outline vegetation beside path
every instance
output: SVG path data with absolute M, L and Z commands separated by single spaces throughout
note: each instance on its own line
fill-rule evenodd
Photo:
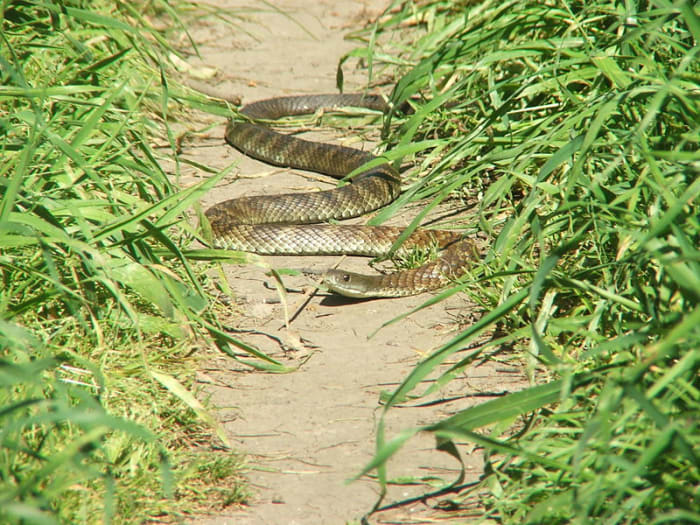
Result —
M 392 99 L 397 107 L 410 100 L 415 112 L 386 126 L 389 158 L 414 163 L 417 175 L 394 209 L 410 198 L 463 199 L 475 212 L 467 230 L 487 233 L 484 257 L 451 293 L 462 290 L 481 306 L 481 319 L 421 362 L 394 392 L 386 392 L 384 412 L 421 400 L 482 359 L 524 359 L 533 386 L 397 435 L 386 435 L 380 421 L 376 455 L 364 472 L 377 471 L 381 483 L 391 483 L 391 454 L 419 430 L 435 433 L 440 450 L 455 453 L 457 443 L 473 443 L 486 453 L 486 474 L 479 484 L 465 487 L 458 478 L 443 502 L 453 519 L 472 513 L 476 493 L 488 516 L 504 523 L 698 523 L 700 431 L 700 206 L 700 14 L 693 2 L 559 2 L 486 1 L 480 2 L 396 2 L 378 25 L 355 36 L 365 43 L 350 54 L 366 58 L 377 79 L 395 84 Z M 496 336 L 480 344 L 479 335 L 490 329 Z
M 193 235 L 181 214 L 220 178 L 220 174 L 178 193 L 163 169 L 166 161 L 178 173 L 176 137 L 168 125 L 189 107 L 202 107 L 204 100 L 188 97 L 165 79 L 172 52 L 167 36 L 183 28 L 178 13 L 193 12 L 194 5 L 183 2 L 41 1 L 3 2 L 0 11 L 0 337 L 0 522 L 56 523 L 136 522 L 244 501 L 247 492 L 239 476 L 241 459 L 228 446 L 212 419 L 190 393 L 197 361 L 191 357 L 193 350 L 217 344 L 228 353 L 237 343 L 220 330 L 211 311 L 202 270 L 191 263 L 192 253 L 183 252 Z M 228 108 L 211 105 L 206 109 L 225 115 Z

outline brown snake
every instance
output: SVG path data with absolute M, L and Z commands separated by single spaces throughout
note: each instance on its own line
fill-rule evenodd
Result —
M 242 197 L 218 203 L 206 211 L 216 245 L 225 248 L 264 254 L 329 255 L 343 254 L 375 256 L 386 255 L 404 228 L 381 226 L 314 224 L 331 219 L 344 219 L 368 213 L 393 201 L 400 194 L 400 177 L 397 171 L 386 162 L 353 176 L 351 184 L 320 192 Z M 248 156 L 275 165 L 319 172 L 340 179 L 377 157 L 369 153 L 333 144 L 311 142 L 276 132 L 254 121 L 313 113 L 320 109 L 334 109 L 351 106 L 385 111 L 388 107 L 380 96 L 348 94 L 344 95 L 308 95 L 271 98 L 246 105 L 239 112 L 250 121 L 229 120 L 226 130 L 226 141 Z M 391 297 L 411 295 L 440 288 L 464 273 L 463 267 L 475 252 L 473 244 L 454 232 L 442 230 L 415 230 L 396 252 L 405 253 L 417 247 L 436 245 L 444 249 L 436 260 L 418 268 L 385 275 L 362 275 L 340 270 L 326 270 L 321 283 L 330 290 L 349 297 Z

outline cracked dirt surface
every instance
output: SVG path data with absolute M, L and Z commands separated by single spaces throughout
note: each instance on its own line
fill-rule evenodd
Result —
M 376 423 L 381 413 L 380 392 L 392 390 L 423 357 L 458 333 L 460 323 L 471 323 L 480 313 L 461 293 L 386 327 L 369 337 L 385 322 L 422 304 L 429 296 L 361 302 L 344 301 L 319 293 L 306 302 L 304 295 L 291 293 L 287 296 L 289 316 L 295 316 L 288 329 L 284 326 L 285 310 L 275 289 L 264 286 L 270 280 L 264 267 L 225 265 L 226 278 L 233 295 L 231 325 L 259 333 L 240 334 L 240 338 L 298 370 L 284 375 L 249 371 L 224 355 L 209 361 L 199 376 L 234 447 L 248 454 L 248 477 L 254 495 L 246 508 L 223 508 L 219 513 L 190 520 L 190 524 L 338 524 L 357 522 L 377 501 L 379 485 L 368 477 L 346 484 L 373 457 Z M 211 2 L 249 17 L 236 31 L 210 18 L 189 29 L 198 44 L 202 60 L 192 60 L 192 64 L 215 66 L 220 72 L 215 89 L 240 97 L 246 102 L 277 95 L 334 92 L 337 60 L 356 45 L 343 36 L 382 13 L 385 1 L 283 0 L 250 9 L 250 3 L 238 0 Z M 225 180 L 201 202 L 204 209 L 216 202 L 238 196 L 331 188 L 317 177 L 274 168 L 242 156 L 223 142 L 223 118 L 201 141 L 185 145 L 182 156 L 221 168 L 239 160 L 234 177 Z M 490 361 L 473 366 L 430 400 L 452 400 L 390 410 L 386 423 L 389 438 L 401 429 L 429 423 L 503 392 L 522 388 L 522 374 L 511 365 Z M 436 451 L 432 436 L 421 435 L 410 441 L 388 465 L 388 477 L 425 476 L 448 482 L 459 476 L 459 464 L 449 455 Z M 435 498 L 372 515 L 369 523 L 433 523 Z M 274 268 L 329 268 L 341 258 L 317 257 L 264 257 L 265 263 Z M 466 482 L 477 480 L 482 470 L 482 452 L 466 444 L 460 450 L 466 469 Z M 390 485 L 385 504 L 425 492 L 423 485 Z M 345 66 L 346 90 L 361 89 L 366 82 L 365 70 Z M 343 268 L 367 271 L 365 260 L 346 257 Z M 285 278 L 286 286 L 301 289 L 309 283 L 302 276 Z M 202 173 L 184 171 L 180 182 L 184 185 L 198 181 Z M 406 225 L 419 208 L 411 208 L 392 222 Z

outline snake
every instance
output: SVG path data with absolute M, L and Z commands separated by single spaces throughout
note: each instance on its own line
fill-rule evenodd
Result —
M 240 197 L 216 203 L 205 211 L 216 247 L 268 255 L 359 255 L 382 258 L 390 251 L 405 228 L 390 226 L 328 224 L 324 221 L 346 219 L 370 213 L 394 201 L 401 192 L 401 179 L 397 169 L 369 152 L 334 144 L 309 141 L 273 130 L 266 124 L 284 117 L 312 114 L 318 111 L 353 107 L 385 112 L 390 109 L 383 96 L 362 94 L 324 94 L 274 97 L 246 104 L 239 111 L 240 118 L 231 118 L 226 125 L 225 138 L 227 143 L 246 155 L 272 165 L 317 172 L 339 179 L 350 178 L 350 183 L 323 191 Z M 415 229 L 394 252 L 398 256 L 429 245 L 442 249 L 437 259 L 419 267 L 387 274 L 365 275 L 338 269 L 322 271 L 321 286 L 334 293 L 355 298 L 394 297 L 413 295 L 442 288 L 465 273 L 467 261 L 475 255 L 475 245 L 460 234 L 449 230 Z

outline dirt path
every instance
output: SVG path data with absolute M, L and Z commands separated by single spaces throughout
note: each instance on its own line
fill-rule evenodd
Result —
M 291 324 L 291 331 L 283 328 L 284 313 L 276 292 L 263 286 L 269 280 L 263 268 L 226 266 L 227 279 L 242 315 L 233 317 L 230 324 L 259 331 L 282 339 L 286 350 L 268 336 L 242 337 L 285 363 L 302 366 L 294 373 L 278 375 L 247 371 L 225 356 L 212 361 L 200 375 L 235 447 L 249 454 L 249 479 L 256 494 L 247 509 L 223 509 L 219 515 L 193 520 L 192 524 L 337 524 L 356 521 L 376 502 L 378 485 L 367 479 L 345 484 L 372 457 L 381 390 L 391 390 L 421 358 L 456 332 L 458 320 L 468 319 L 474 309 L 459 295 L 382 330 L 369 340 L 368 336 L 384 322 L 422 303 L 428 296 L 345 304 L 321 294 L 311 299 Z M 271 96 L 335 91 L 335 69 L 340 56 L 355 46 L 342 38 L 347 31 L 380 14 L 385 1 L 328 1 L 284 0 L 273 4 L 291 17 L 264 7 L 266 12 L 250 12 L 250 20 L 237 32 L 211 21 L 192 29 L 204 63 L 218 67 L 225 75 L 217 89 L 242 96 L 246 102 Z M 309 190 L 330 185 L 247 159 L 223 143 L 223 122 L 211 132 L 212 140 L 184 150 L 184 156 L 222 167 L 239 158 L 240 179 L 224 182 L 202 202 L 203 207 L 234 196 Z M 474 367 L 439 395 L 463 397 L 454 403 L 394 410 L 388 422 L 389 435 L 404 428 L 433 421 L 456 410 L 483 401 L 483 393 L 517 389 L 520 374 L 498 372 L 493 362 Z M 434 441 L 427 435 L 411 441 L 389 465 L 389 477 L 434 475 L 448 482 L 456 478 L 458 464 L 449 456 L 434 451 Z M 421 523 L 432 512 L 429 501 L 374 515 L 370 521 L 378 524 L 390 519 Z M 275 268 L 326 268 L 336 263 L 338 258 L 267 257 L 266 261 Z M 466 447 L 462 450 L 469 482 L 478 478 L 481 471 L 481 454 Z M 386 503 L 424 492 L 425 487 L 407 485 L 391 487 Z M 345 68 L 347 88 L 363 86 L 365 72 Z M 212 2 L 238 10 L 249 1 Z M 288 287 L 301 287 L 307 284 L 302 277 L 286 279 Z M 366 262 L 347 260 L 342 267 L 364 269 Z M 289 294 L 290 310 L 304 298 Z M 183 175 L 182 183 L 196 180 L 194 172 Z

